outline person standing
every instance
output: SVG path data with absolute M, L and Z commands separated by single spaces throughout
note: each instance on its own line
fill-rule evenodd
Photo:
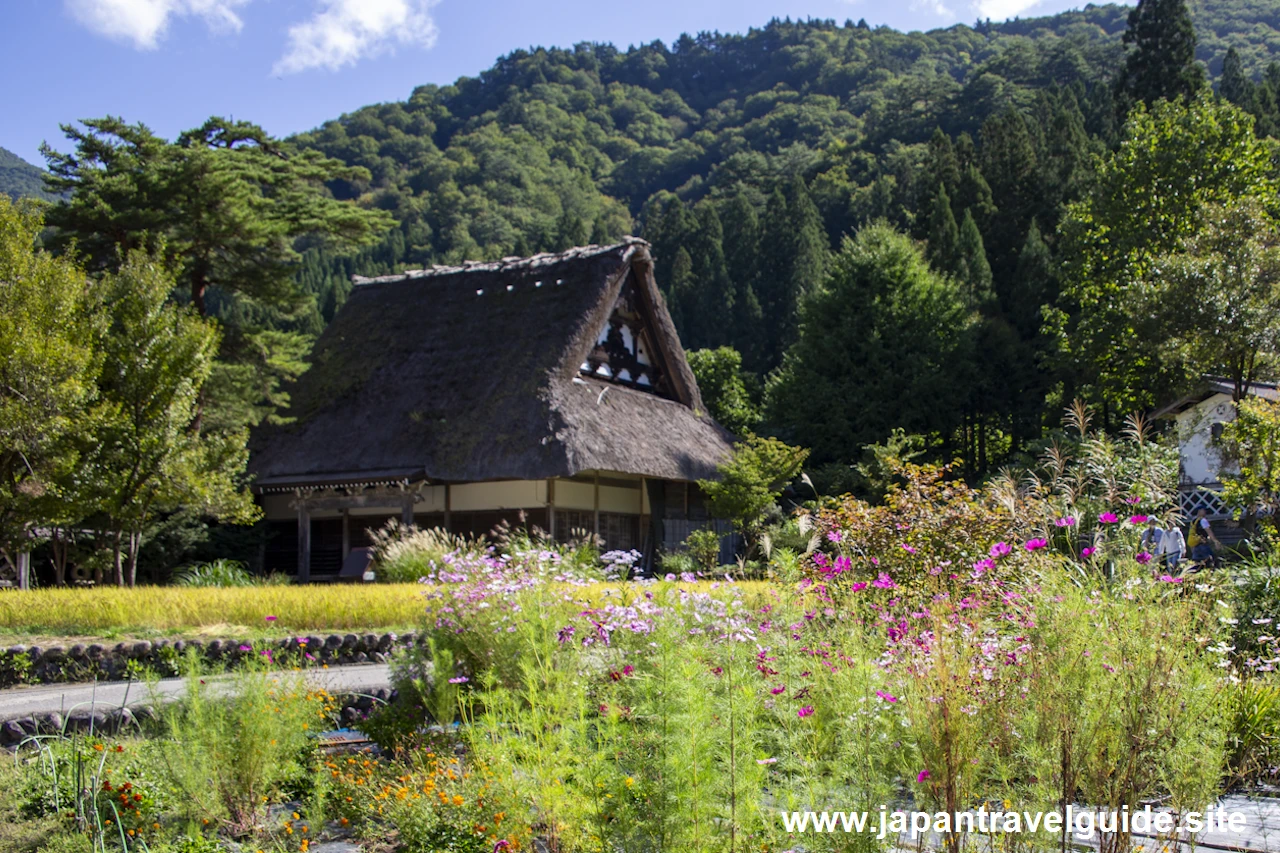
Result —
M 1186 548 L 1186 542 L 1181 530 L 1175 521 L 1171 518 L 1161 536 L 1159 549 L 1156 553 L 1160 559 L 1164 563 L 1169 574 L 1174 574 L 1181 559 L 1185 556 Z
M 1189 534 L 1186 538 L 1186 543 L 1191 549 L 1191 559 L 1197 562 L 1203 563 L 1207 562 L 1216 566 L 1215 549 L 1219 544 L 1208 517 L 1207 509 L 1201 507 L 1192 522 Z
M 1165 531 L 1158 524 L 1158 519 L 1153 516 L 1149 518 L 1148 523 L 1140 538 L 1139 549 L 1158 557 L 1162 554 L 1161 543 Z

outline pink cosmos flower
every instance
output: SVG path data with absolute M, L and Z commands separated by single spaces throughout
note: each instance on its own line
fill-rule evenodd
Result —
M 1077 522 L 1076 518 L 1072 516 L 1065 516 L 1059 518 L 1055 521 L 1055 525 L 1060 528 L 1065 528 L 1075 526 Z
M 277 620 L 277 616 L 272 615 L 265 616 L 265 621 L 269 622 L 273 622 Z
M 840 531 L 833 530 L 827 533 L 827 540 L 834 543 L 842 541 L 842 535 Z
M 994 559 L 999 559 L 1011 553 L 1012 549 L 1008 543 L 1001 541 L 994 544 L 990 549 L 989 554 Z
M 1112 524 L 1117 523 L 1119 519 L 1114 513 L 1108 512 L 1104 512 L 1099 515 L 1099 521 L 1104 524 Z
M 1085 547 L 1081 552 L 1081 556 L 1086 559 L 1090 557 L 1095 553 L 1096 549 L 1093 547 Z
M 770 692 L 773 695 L 779 695 L 784 692 L 786 689 L 785 685 L 780 685 L 771 689 Z
M 876 580 L 872 582 L 872 586 L 883 589 L 893 589 L 897 588 L 897 583 L 896 585 L 886 572 L 881 572 Z
M 867 588 L 869 584 L 866 582 L 857 582 L 850 585 L 850 590 L 854 592 L 861 591 Z
M 810 716 L 815 712 L 812 706 L 806 705 L 797 710 L 797 714 L 799 718 L 804 718 Z
M 900 543 L 901 548 L 908 553 L 913 555 L 917 553 L 917 549 L 909 545 L 904 543 Z
M 1184 578 L 1180 577 L 1175 577 L 1165 574 L 1158 579 L 1163 582 L 1170 583 L 1179 583 L 1183 582 Z
M 1140 503 L 1142 499 L 1138 496 L 1131 496 L 1126 499 L 1126 503 L 1130 505 L 1136 505 Z
M 972 564 L 972 566 L 975 571 L 980 573 L 986 571 L 994 569 L 995 565 L 994 561 L 991 559 L 983 559 Z
M 1042 549 L 1048 546 L 1048 540 L 1041 538 L 1028 540 L 1024 545 L 1025 549 L 1030 552 Z
M 623 667 L 622 672 L 622 676 L 630 676 L 634 671 L 634 666 L 628 664 Z
M 875 695 L 879 698 L 890 703 L 896 703 L 897 697 L 893 696 L 893 695 L 881 690 L 876 690 Z
M 239 651 L 243 652 L 247 652 L 252 651 L 252 647 L 248 645 L 239 645 Z
M 1144 565 L 1150 562 L 1154 556 L 1147 552 L 1139 552 L 1135 558 L 1137 562 Z
M 920 783 L 931 777 L 929 771 L 926 769 L 919 772 L 917 776 L 917 782 Z
M 1129 523 L 1137 525 L 1146 523 L 1149 519 L 1149 517 L 1145 515 L 1134 515 L 1129 518 Z
M 450 684 L 456 684 L 467 683 L 469 680 L 469 678 L 464 676 L 459 676 L 457 677 L 451 678 L 448 680 Z

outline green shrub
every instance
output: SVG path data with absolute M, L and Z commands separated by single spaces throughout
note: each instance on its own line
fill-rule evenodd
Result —
M 274 670 L 265 662 L 219 678 L 206 678 L 192 655 L 184 699 L 161 707 L 164 736 L 158 740 L 159 760 L 182 813 L 191 821 L 209 821 L 225 827 L 234 835 L 246 833 L 260 823 L 266 803 L 279 798 L 287 785 L 307 775 L 311 745 L 309 735 L 327 725 L 326 713 L 331 707 L 326 693 L 309 691 L 300 674 Z
M 420 529 L 393 519 L 383 528 L 373 534 L 376 581 L 386 583 L 411 583 L 431 574 L 442 564 L 447 554 L 474 547 L 474 543 L 462 536 L 453 534 L 441 528 Z
M 714 530 L 709 528 L 703 528 L 691 532 L 685 540 L 683 544 L 687 552 L 702 571 L 713 574 L 720 564 L 720 538 Z
M 255 578 L 247 569 L 243 563 L 226 559 L 219 559 L 210 562 L 197 564 L 180 569 L 175 574 L 172 581 L 173 585 L 183 587 L 249 587 L 257 585 Z

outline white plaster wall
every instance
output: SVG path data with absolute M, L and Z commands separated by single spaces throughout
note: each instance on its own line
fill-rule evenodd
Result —
M 1182 483 L 1187 486 L 1220 482 L 1223 464 L 1220 452 L 1213 442 L 1212 429 L 1214 424 L 1230 422 L 1236 415 L 1229 395 L 1217 394 L 1180 414 L 1177 419 L 1177 426 L 1180 448 Z
M 594 484 L 558 479 L 555 483 L 554 501 L 556 508 L 579 510 L 593 510 L 595 505 L 594 500 Z
M 480 483 L 459 484 L 451 487 L 451 510 L 456 511 L 489 510 L 499 509 L 532 508 L 543 506 L 546 502 L 546 481 L 503 481 Z
M 641 502 L 641 491 L 638 480 L 635 488 L 631 489 L 600 485 L 600 511 L 636 514 L 642 514 Z

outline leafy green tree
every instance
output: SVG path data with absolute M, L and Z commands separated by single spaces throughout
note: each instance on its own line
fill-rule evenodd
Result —
M 1201 213 L 1201 226 L 1179 251 L 1156 260 L 1142 289 L 1148 312 L 1163 319 L 1161 325 L 1169 331 L 1162 343 L 1170 350 L 1169 363 L 1181 366 L 1190 378 L 1209 373 L 1231 379 L 1236 401 L 1244 398 L 1253 382 L 1277 377 L 1280 366 L 1280 234 L 1277 225 L 1257 200 L 1229 206 L 1208 205 Z
M 1236 416 L 1224 425 L 1222 439 L 1225 456 L 1235 470 L 1228 469 L 1221 472 L 1224 502 L 1241 509 L 1244 514 L 1253 515 L 1262 507 L 1273 507 L 1280 504 L 1280 403 L 1258 398 L 1241 399 L 1236 405 Z M 1277 525 L 1276 516 L 1270 512 L 1260 517 L 1268 520 L 1273 530 Z
M 812 446 L 815 459 L 821 462 L 848 461 L 865 446 L 886 439 L 895 427 L 930 436 L 930 441 L 943 444 L 955 429 L 963 403 L 962 390 L 957 385 L 957 359 L 969 320 L 956 282 L 930 268 L 917 243 L 885 223 L 873 223 L 847 239 L 833 259 L 829 279 L 804 304 L 799 338 L 766 388 L 766 411 L 769 422 L 777 425 L 788 439 Z
M 750 540 L 766 510 L 775 503 L 787 486 L 798 477 L 809 454 L 809 450 L 791 446 L 774 438 L 765 438 L 750 434 L 736 446 L 731 458 L 718 467 L 719 479 L 699 481 L 699 485 L 706 495 L 708 508 L 713 516 L 730 520 Z
M 729 346 L 715 349 L 692 350 L 687 353 L 688 362 L 693 372 L 704 402 L 713 418 L 727 429 L 738 435 L 747 435 L 759 426 L 761 419 L 760 407 L 750 391 L 742 366 L 742 356 Z
M 175 282 L 160 260 L 134 251 L 117 272 L 107 274 L 103 283 L 103 311 L 108 323 L 96 343 L 104 358 L 99 385 L 106 414 L 87 442 L 80 465 L 111 539 L 113 579 L 117 585 L 136 582 L 137 555 L 147 526 L 157 512 L 182 507 L 233 522 L 254 520 L 258 512 L 240 483 L 247 461 L 246 433 L 203 434 L 192 428 L 203 384 L 211 375 L 218 346 L 218 331 L 212 322 L 199 316 L 192 307 L 174 304 L 169 298 Z
M 51 243 L 58 249 L 76 248 L 93 271 L 117 270 L 131 251 L 162 252 L 190 302 L 201 315 L 214 314 L 226 321 L 239 317 L 237 334 L 227 335 L 221 360 L 232 375 L 219 382 L 220 391 L 254 395 L 254 384 L 235 382 L 236 365 L 264 369 L 285 368 L 265 384 L 275 386 L 293 377 L 289 359 L 260 359 L 260 351 L 280 349 L 278 341 L 262 336 L 273 324 L 278 329 L 304 307 L 306 295 L 297 286 L 295 275 L 301 257 L 295 244 L 303 238 L 349 248 L 371 241 L 387 230 L 393 219 L 384 211 L 366 209 L 331 196 L 327 183 L 367 179 L 368 171 L 274 139 L 254 124 L 214 118 L 171 143 L 154 135 L 146 126 L 110 117 L 62 127 L 75 150 L 67 155 L 42 147 L 50 169 L 49 189 L 67 196 L 49 211 L 48 224 L 56 228 Z M 243 416 L 259 417 L 273 409 L 272 394 L 212 400 Z M 233 422 L 229 411 L 215 419 Z M 286 348 L 295 352 L 306 345 L 300 343 Z
M 1195 58 L 1197 40 L 1195 28 L 1184 0 L 1140 0 L 1129 14 L 1128 27 L 1123 37 L 1124 44 L 1131 47 L 1123 69 L 1117 79 L 1117 88 L 1128 103 L 1141 103 L 1151 106 L 1161 99 L 1193 98 L 1205 85 L 1204 71 Z
M 38 206 L 27 202 L 11 203 L 7 196 L 0 196 L 0 553 L 7 561 L 25 547 L 32 526 L 67 520 L 78 513 L 72 486 L 66 481 L 78 464 L 77 438 L 91 426 L 98 413 L 97 378 L 102 359 L 94 343 L 100 324 L 93 284 L 71 259 L 59 258 L 37 247 L 43 223 Z
M 1145 408 L 1176 391 L 1181 378 L 1157 344 L 1168 337 L 1167 314 L 1151 314 L 1146 308 L 1153 302 L 1144 294 L 1154 281 L 1151 273 L 1158 257 L 1182 252 L 1204 223 L 1202 212 L 1210 205 L 1232 206 L 1255 198 L 1265 205 L 1275 190 L 1274 168 L 1266 145 L 1254 136 L 1251 116 L 1231 105 L 1203 94 L 1190 103 L 1164 101 L 1147 110 L 1139 105 L 1129 116 L 1120 147 L 1101 164 L 1090 196 L 1069 206 L 1060 228 L 1064 278 L 1059 310 L 1050 316 L 1050 326 L 1059 339 L 1067 370 L 1113 413 Z

